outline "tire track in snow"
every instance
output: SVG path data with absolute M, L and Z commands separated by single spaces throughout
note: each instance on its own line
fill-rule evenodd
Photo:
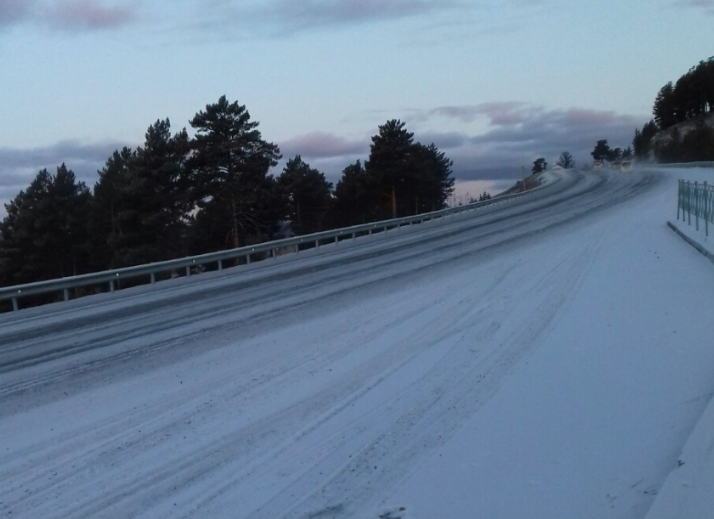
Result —
M 12 502 L 16 512 L 45 517 L 68 515 L 75 517 L 180 515 L 171 507 L 174 500 L 182 502 L 178 510 L 185 514 L 235 517 L 268 514 L 272 505 L 277 517 L 302 517 L 328 509 L 345 517 L 362 515 L 364 505 L 378 506 L 403 474 L 419 463 L 487 400 L 540 337 L 541 311 L 554 320 L 594 249 L 582 252 L 575 266 L 548 272 L 537 280 L 520 279 L 515 259 L 491 271 L 499 276 L 494 284 L 476 289 L 472 280 L 464 279 L 455 284 L 454 295 L 426 281 L 474 258 L 483 258 L 483 251 L 504 246 L 544 230 L 530 225 L 499 238 L 493 230 L 489 244 L 448 243 L 440 252 L 426 246 L 413 247 L 415 258 L 401 258 L 397 268 L 369 281 L 383 290 L 345 285 L 318 297 L 306 297 L 295 309 L 292 305 L 265 315 L 265 326 L 246 332 L 242 339 L 255 347 L 268 331 L 291 319 L 320 322 L 320 314 L 334 313 L 333 304 L 354 297 L 366 304 L 389 301 L 390 315 L 360 313 L 369 317 L 369 331 L 360 336 L 365 358 L 347 362 L 356 347 L 354 328 L 341 329 L 349 322 L 350 304 L 338 310 L 345 320 L 324 331 L 335 339 L 319 345 L 294 342 L 311 354 L 303 357 L 286 347 L 271 349 L 274 359 L 244 352 L 251 365 L 233 375 L 252 378 L 257 374 L 260 382 L 236 384 L 229 374 L 195 388 L 192 393 L 175 393 L 154 401 L 144 410 L 85 425 L 84 429 L 70 428 L 53 446 L 40 441 L 25 450 L 1 454 L 2 467 L 15 467 L 1 484 L 5 504 Z M 195 344 L 231 334 L 240 325 L 231 323 L 177 338 Z M 404 303 L 415 315 L 399 311 L 399 302 L 384 295 L 391 291 L 412 299 L 429 286 L 439 294 L 415 309 L 412 300 Z M 522 309 L 512 297 L 515 286 L 539 293 L 542 305 Z M 601 198 L 582 205 L 562 203 L 560 209 L 577 211 L 570 218 L 580 217 L 615 201 Z M 239 409 L 249 409 L 251 401 L 275 406 L 258 415 L 240 418 Z M 273 473 L 276 459 L 292 458 L 291 471 L 279 477 Z M 318 379 L 308 394 L 292 394 L 311 375 Z M 386 347 L 384 338 L 395 326 L 393 320 L 407 322 Z M 339 377 L 314 372 L 348 364 Z M 503 327 L 515 314 L 526 317 L 517 327 Z M 185 432 L 192 435 L 190 448 L 175 437 Z M 384 401 L 374 402 L 387 386 L 393 390 Z M 64 499 L 64 509 L 54 505 L 61 494 L 76 500 Z M 142 347 L 171 349 L 171 344 L 149 344 Z M 35 402 L 27 391 L 16 402 Z M 217 321 L 239 313 L 223 312 L 216 316 Z M 632 193 L 648 185 L 631 183 Z M 336 273 L 331 283 L 340 283 L 341 275 Z M 147 355 L 140 345 L 134 355 Z M 554 283 L 562 275 L 571 281 Z M 61 378 L 54 381 L 55 388 L 66 381 Z M 96 362 L 114 365 L 116 359 Z M 317 283 L 302 289 L 313 292 Z M 555 222 L 543 222 L 546 231 Z M 247 505 L 236 504 L 238 495 Z M 393 258 L 382 257 L 384 266 Z M 276 360 L 286 354 L 285 363 Z M 404 290 L 410 280 L 414 287 Z

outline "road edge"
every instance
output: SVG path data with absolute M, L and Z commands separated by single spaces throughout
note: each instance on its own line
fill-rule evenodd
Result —
M 714 504 L 714 448 L 714 399 L 710 399 L 709 403 L 683 448 L 678 460 L 678 465 L 668 476 L 644 519 L 710 519 Z
M 714 508 L 714 495 L 711 491 L 714 486 L 714 400 L 713 395 L 709 395 L 709 402 L 686 442 L 678 458 L 678 464 L 667 477 L 658 494 L 645 516 L 645 519 L 679 519 L 685 517 L 689 519 L 709 519 Z M 685 241 L 708 259 L 714 264 L 714 255 L 702 245 L 682 232 L 668 220 L 667 225 Z
M 688 236 L 677 228 L 671 221 L 667 221 L 667 226 L 671 228 L 675 232 L 686 242 L 693 247 L 713 263 L 714 263 L 714 255 L 710 252 L 702 245 Z

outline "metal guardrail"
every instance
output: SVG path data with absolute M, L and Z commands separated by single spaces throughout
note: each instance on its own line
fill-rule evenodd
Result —
M 421 223 L 504 201 L 522 197 L 555 183 L 556 181 L 525 192 L 493 198 L 488 200 L 409 217 L 392 219 L 279 240 L 206 254 L 93 273 L 0 288 L 0 301 L 12 300 L 13 311 L 18 311 L 20 307 L 19 302 L 21 298 L 61 292 L 65 301 L 70 300 L 70 290 L 91 286 L 108 285 L 109 292 L 114 292 L 122 281 L 143 277 L 152 284 L 157 282 L 157 274 L 184 271 L 186 276 L 191 276 L 193 270 L 200 266 L 216 264 L 218 270 L 223 270 L 226 262 L 242 260 L 245 264 L 250 264 L 252 257 L 265 255 L 274 258 L 281 249 L 291 248 L 298 254 L 301 245 L 306 248 L 318 248 L 322 245 L 348 239 L 354 240 L 360 235 L 369 235 Z
M 714 162 L 702 161 L 697 162 L 681 163 L 653 163 L 650 165 L 660 168 L 714 168 Z M 645 162 L 644 165 L 648 165 Z
M 677 218 L 679 221 L 681 212 L 683 222 L 685 219 L 690 226 L 692 222 L 692 216 L 695 220 L 696 230 L 699 231 L 699 220 L 702 219 L 704 223 L 706 236 L 709 237 L 709 223 L 714 224 L 714 185 L 709 185 L 706 181 L 702 183 L 678 180 L 678 201 Z

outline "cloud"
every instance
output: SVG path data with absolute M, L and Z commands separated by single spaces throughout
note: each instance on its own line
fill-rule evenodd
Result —
M 137 14 L 128 7 L 113 4 L 100 0 L 0 0 L 0 28 L 27 23 L 41 24 L 65 31 L 91 31 L 116 28 L 131 23 L 137 19 Z
M 714 0 L 681 0 L 674 3 L 673 5 L 677 7 L 683 7 L 696 9 L 703 10 L 706 14 L 710 15 L 714 15 Z
M 270 4 L 263 13 L 280 24 L 289 24 L 294 27 L 304 29 L 323 26 L 348 25 L 384 20 L 400 19 L 430 12 L 454 7 L 454 2 L 443 0 L 303 0 L 299 2 L 292 0 L 276 0 Z
M 284 157 L 292 157 L 296 155 L 301 155 L 305 159 L 316 158 L 320 159 L 363 154 L 369 150 L 369 143 L 366 141 L 351 141 L 331 133 L 319 132 L 314 132 L 295 137 L 279 144 L 279 146 Z
M 561 152 L 569 151 L 580 164 L 591 162 L 590 152 L 598 139 L 607 139 L 611 147 L 630 147 L 635 128 L 640 127 L 648 118 L 619 114 L 614 112 L 577 108 L 549 110 L 543 107 L 519 102 L 504 102 L 475 105 L 438 107 L 415 114 L 420 126 L 429 126 L 437 119 L 452 119 L 462 123 L 473 123 L 482 120 L 486 123 L 484 131 L 471 133 L 467 131 L 427 134 L 454 162 L 455 177 L 460 180 L 492 180 L 515 179 L 529 172 L 535 158 L 544 157 L 550 163 L 554 163 Z M 423 142 L 422 136 L 415 132 L 415 138 Z
M 34 0 L 0 0 L 0 27 L 13 25 L 26 19 L 31 15 L 35 3 Z
M 425 14 L 451 12 L 470 8 L 465 0 L 269 0 L 252 1 L 240 0 L 208 0 L 208 9 L 204 3 L 198 4 L 196 9 L 197 21 L 193 24 L 201 30 L 223 28 L 235 36 L 236 27 L 241 27 L 253 32 L 258 32 L 263 36 L 267 33 L 273 37 L 286 36 L 322 28 L 352 26 L 417 17 Z
M 49 7 L 44 11 L 43 18 L 54 27 L 66 30 L 96 30 L 113 28 L 122 26 L 134 21 L 137 17 L 134 12 L 124 7 L 104 5 L 95 0 L 72 0 L 57 3 Z
M 497 181 L 501 187 L 529 173 L 534 160 L 543 156 L 548 163 L 554 163 L 563 151 L 571 152 L 578 164 L 591 163 L 590 154 L 597 140 L 607 139 L 611 147 L 630 147 L 635 128 L 641 127 L 648 118 L 584 108 L 552 109 L 521 102 L 501 102 L 459 106 L 445 106 L 424 110 L 410 110 L 402 119 L 414 134 L 414 140 L 426 144 L 433 143 L 454 162 L 454 175 L 457 181 Z M 300 154 L 312 166 L 323 172 L 333 182 L 339 180 L 342 170 L 357 159 L 366 160 L 369 155 L 369 140 L 351 140 L 329 133 L 315 132 L 296 137 L 279 144 L 285 159 Z M 458 126 L 459 130 L 437 131 L 438 127 L 451 128 Z
M 64 163 L 70 169 L 74 171 L 78 179 L 84 181 L 91 189 L 98 179 L 97 171 L 101 169 L 114 150 L 123 148 L 124 143 L 110 142 L 84 144 L 78 141 L 62 141 L 53 145 L 27 149 L 0 147 L 0 213 L 4 214 L 3 204 L 14 198 L 21 190 L 26 189 L 39 171 L 45 167 L 51 173 L 55 173 L 56 167 Z
M 512 102 L 494 102 L 476 105 L 454 106 L 449 106 L 439 107 L 422 114 L 421 119 L 425 120 L 438 117 L 457 119 L 463 122 L 472 122 L 479 118 L 488 118 L 491 125 L 513 125 L 521 123 L 529 114 L 535 108 L 529 107 L 524 103 Z

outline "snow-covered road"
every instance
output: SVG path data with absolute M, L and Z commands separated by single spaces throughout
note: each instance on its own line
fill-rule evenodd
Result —
M 641 172 L 622 174 L 564 173 L 562 180 L 519 203 L 502 203 L 465 215 L 234 269 L 0 316 L 0 515 L 7 517 L 409 518 L 643 518 L 714 390 L 714 349 L 710 348 L 714 268 L 664 226 L 676 210 L 676 172 Z

